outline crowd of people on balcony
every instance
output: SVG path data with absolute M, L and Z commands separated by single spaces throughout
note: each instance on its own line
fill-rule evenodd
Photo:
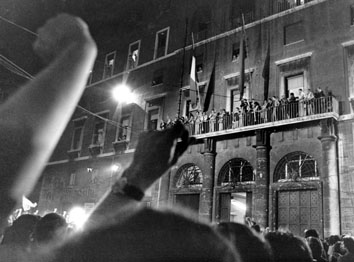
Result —
M 319 86 L 314 93 L 309 89 L 304 90 L 300 89 L 298 97 L 291 91 L 289 98 L 284 95 L 280 98 L 274 95 L 261 103 L 253 99 L 249 100 L 245 98 L 240 101 L 240 106 L 235 108 L 231 113 L 222 108 L 218 113 L 213 108 L 209 114 L 200 110 L 195 110 L 189 113 L 189 117 L 177 117 L 173 120 L 169 119 L 161 122 L 160 128 L 163 129 L 173 124 L 178 120 L 184 123 L 185 125 L 193 135 L 238 128 L 241 127 L 266 123 L 323 113 L 330 112 L 333 110 L 332 99 L 333 96 L 330 90 L 326 94 Z

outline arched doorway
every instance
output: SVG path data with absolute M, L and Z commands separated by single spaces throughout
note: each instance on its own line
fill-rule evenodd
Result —
M 245 217 L 252 217 L 252 189 L 254 182 L 254 170 L 251 164 L 247 160 L 240 158 L 235 158 L 226 162 L 221 169 L 218 176 L 216 188 L 217 194 L 217 198 L 216 203 L 218 208 L 217 220 L 220 222 L 227 222 L 229 221 L 243 223 Z
M 283 230 L 290 231 L 296 235 L 303 236 L 305 229 L 315 229 L 321 234 L 323 229 L 321 220 L 322 216 L 322 200 L 321 185 L 317 168 L 317 161 L 310 155 L 304 152 L 296 151 L 288 154 L 283 157 L 276 166 L 273 177 L 273 204 L 274 210 L 275 228 Z
M 200 194 L 201 192 L 203 181 L 203 177 L 201 169 L 197 165 L 190 163 L 188 163 L 179 168 L 176 174 L 173 184 L 174 204 L 180 205 L 188 208 L 198 213 L 199 211 Z

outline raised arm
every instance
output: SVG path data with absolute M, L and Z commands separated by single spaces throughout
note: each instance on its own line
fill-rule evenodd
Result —
M 34 45 L 34 51 L 47 62 L 48 66 L 36 76 L 34 80 L 19 89 L 5 104 L 0 107 L 0 222 L 4 221 L 12 210 L 17 202 L 21 200 L 23 195 L 31 191 L 56 145 L 70 118 L 84 90 L 89 73 L 92 68 L 97 52 L 96 44 L 90 35 L 87 25 L 80 19 L 66 14 L 62 14 L 48 21 L 43 27 L 38 30 L 38 37 Z
M 193 141 L 189 136 L 188 132 L 180 121 L 168 128 L 160 131 L 151 131 L 142 133 L 139 138 L 138 144 L 135 151 L 133 160 L 131 164 L 123 173 L 122 178 L 117 181 L 109 191 L 105 194 L 97 205 L 90 217 L 88 222 L 88 226 L 95 226 L 104 223 L 114 222 L 118 219 L 122 219 L 136 210 L 139 206 L 139 197 L 143 197 L 139 192 L 143 193 L 172 166 L 178 159 Z M 124 192 L 124 185 L 128 185 L 128 191 Z

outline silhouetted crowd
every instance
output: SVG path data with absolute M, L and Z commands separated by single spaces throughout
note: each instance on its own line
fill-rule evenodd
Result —
M 28 214 L 22 215 L 15 220 L 3 233 L 0 248 L 0 261 L 72 261 L 72 252 L 80 252 L 79 261 L 173 261 L 216 261 L 240 261 L 249 262 L 264 261 L 285 262 L 290 261 L 305 262 L 345 262 L 354 261 L 354 237 L 347 235 L 333 235 L 322 240 L 315 229 L 304 230 L 304 236 L 295 236 L 290 232 L 262 230 L 260 226 L 249 218 L 245 218 L 245 223 L 224 222 L 217 224 L 207 224 L 199 222 L 186 215 L 185 210 L 180 209 L 178 213 L 171 210 L 160 212 L 148 209 L 143 209 L 125 221 L 121 222 L 119 234 L 117 228 L 107 227 L 94 236 L 88 229 L 87 236 L 89 241 L 83 245 L 77 245 L 76 232 L 69 225 L 62 216 L 56 213 L 49 213 L 42 217 Z M 114 244 L 128 249 L 121 253 L 115 254 Z M 227 248 L 229 246 L 230 250 L 224 253 Z M 47 256 L 48 252 L 55 255 Z M 166 250 L 172 253 L 167 255 Z M 150 249 L 155 250 L 155 255 Z M 212 248 L 213 244 L 218 246 Z

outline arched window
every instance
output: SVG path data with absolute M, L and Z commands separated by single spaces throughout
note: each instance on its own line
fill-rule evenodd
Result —
M 254 181 L 253 168 L 249 162 L 241 158 L 236 158 L 228 161 L 221 169 L 218 179 L 218 185 L 235 185 L 242 182 L 247 182 Z
M 200 168 L 197 166 L 193 164 L 185 164 L 187 165 L 183 165 L 177 172 L 176 176 L 178 180 L 175 184 L 176 188 L 198 188 L 202 187 L 203 179 L 202 173 Z
M 280 160 L 275 169 L 273 182 L 290 181 L 295 181 L 301 179 L 306 179 L 310 180 L 315 177 L 318 177 L 317 167 L 317 163 L 315 159 L 310 155 L 300 151 L 296 151 L 298 152 L 293 152 L 286 155 Z

